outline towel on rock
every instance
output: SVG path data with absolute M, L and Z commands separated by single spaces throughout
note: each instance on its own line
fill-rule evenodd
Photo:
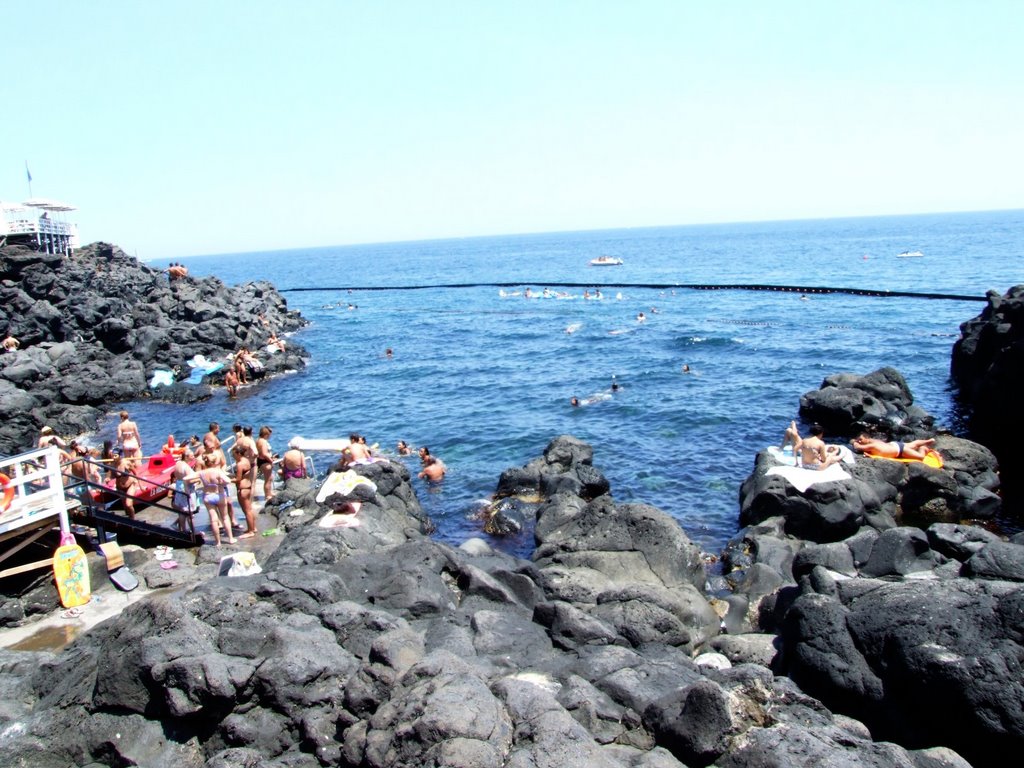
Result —
M 350 470 L 341 473 L 333 472 L 324 482 L 316 497 L 316 502 L 321 503 L 330 496 L 337 493 L 346 496 L 350 495 L 358 485 L 366 485 L 372 493 L 376 493 L 376 485 L 370 480 Z
M 770 475 L 777 475 L 782 477 L 800 492 L 804 494 L 811 485 L 829 482 L 833 482 L 851 479 L 851 475 L 844 470 L 839 464 L 832 464 L 823 470 L 807 469 L 801 467 L 785 466 L 778 466 L 770 468 L 765 474 Z

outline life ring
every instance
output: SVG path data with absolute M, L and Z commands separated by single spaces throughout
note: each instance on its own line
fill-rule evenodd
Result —
M 14 497 L 15 492 L 14 487 L 11 483 L 10 478 L 6 475 L 0 472 L 0 488 L 2 488 L 3 495 L 0 501 L 0 512 L 5 511 L 8 509 Z

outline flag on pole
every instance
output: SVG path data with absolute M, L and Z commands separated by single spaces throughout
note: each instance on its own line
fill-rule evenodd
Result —
M 28 183 L 32 183 L 32 177 L 26 160 L 25 164 L 26 172 L 26 174 Z

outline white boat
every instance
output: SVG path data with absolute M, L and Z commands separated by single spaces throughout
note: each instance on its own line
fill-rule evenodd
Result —
M 915 250 L 913 251 L 905 251 L 897 255 L 898 258 L 910 258 L 923 257 L 923 252 L 919 250 Z
M 590 266 L 614 266 L 621 265 L 625 262 L 620 258 L 603 255 L 589 261 Z

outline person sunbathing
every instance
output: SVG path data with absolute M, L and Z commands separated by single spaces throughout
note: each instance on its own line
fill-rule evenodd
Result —
M 935 440 L 930 438 L 915 440 L 907 442 L 895 441 L 885 441 L 870 437 L 866 434 L 862 434 L 850 442 L 853 449 L 858 452 L 883 458 L 923 460 L 932 449 Z
M 811 435 L 805 439 L 801 437 L 794 420 L 785 432 L 781 448 L 784 449 L 792 443 L 794 456 L 799 457 L 799 465 L 806 469 L 821 470 L 841 460 L 841 454 L 838 446 L 825 444 L 823 440 L 824 430 L 822 426 L 816 423 L 811 426 L 810 431 Z

